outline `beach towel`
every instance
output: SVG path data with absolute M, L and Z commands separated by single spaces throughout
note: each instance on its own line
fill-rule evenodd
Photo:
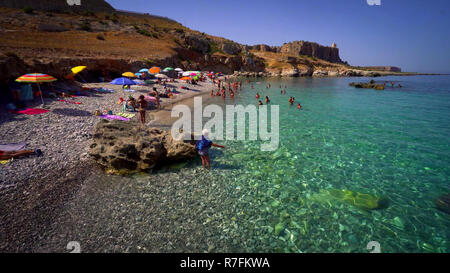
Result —
M 15 111 L 16 114 L 35 115 L 37 115 L 49 112 L 48 110 L 42 109 L 38 109 L 30 108 L 28 109 L 19 111 Z
M 150 96 L 145 96 L 145 98 L 144 99 L 148 102 L 152 102 L 156 103 L 156 97 Z
M 5 144 L 0 144 L 0 151 L 4 151 L 8 152 L 15 151 L 19 151 L 24 150 L 27 144 L 24 141 L 23 143 L 19 143 Z
M 97 88 L 92 90 L 103 93 L 114 93 L 114 90 L 112 89 L 101 88 Z
M 127 92 L 131 92 L 132 93 L 137 91 L 130 89 L 123 89 L 123 91 Z
M 62 102 L 70 104 L 75 104 L 80 105 L 83 103 L 80 102 L 76 102 L 64 100 L 59 100 L 57 101 Z
M 120 116 L 126 118 L 132 119 L 131 118 L 135 117 L 135 114 L 127 113 L 126 113 L 120 112 L 122 113 L 118 113 L 115 115 Z
M 100 115 L 102 116 L 98 116 L 101 118 L 111 120 L 117 120 L 126 121 L 130 121 L 130 118 L 126 118 L 121 116 L 113 115 Z
M 8 163 L 12 161 L 12 159 L 8 160 L 0 160 L 0 164 L 2 165 L 6 165 Z

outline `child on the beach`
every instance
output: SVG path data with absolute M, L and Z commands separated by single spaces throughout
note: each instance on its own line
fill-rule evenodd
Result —
M 209 136 L 209 132 L 206 128 L 202 133 L 202 139 L 196 142 L 196 149 L 197 149 L 202 161 L 202 166 L 207 169 L 210 169 L 210 164 L 209 149 L 212 147 L 216 147 L 225 149 L 226 147 L 221 145 L 215 144 L 208 138 Z
M 146 121 L 146 110 L 148 106 L 148 104 L 146 100 L 145 99 L 144 95 L 141 95 L 138 100 L 139 107 L 140 119 L 143 125 Z

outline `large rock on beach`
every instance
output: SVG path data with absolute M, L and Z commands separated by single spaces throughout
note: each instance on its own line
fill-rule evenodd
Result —
M 173 139 L 170 133 L 156 128 L 144 128 L 139 124 L 135 122 L 109 121 L 102 119 L 96 126 L 93 138 L 93 143 L 90 148 L 90 156 L 106 170 L 119 173 L 140 172 L 146 172 L 156 167 L 175 162 L 185 161 L 192 158 L 196 155 L 195 145 L 195 141 L 186 141 Z

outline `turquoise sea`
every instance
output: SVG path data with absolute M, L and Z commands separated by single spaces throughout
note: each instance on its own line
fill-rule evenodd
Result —
M 376 77 L 377 82 L 394 81 L 404 88 L 387 88 L 384 92 L 347 86 L 351 81 L 369 81 L 369 78 L 309 78 L 260 80 L 251 91 L 248 82 L 234 100 L 226 99 L 227 104 L 256 104 L 255 93 L 270 97 L 272 104 L 280 105 L 280 148 L 273 152 L 261 152 L 259 142 L 222 141 L 227 150 L 212 149 L 213 168 L 210 172 L 201 170 L 199 160 L 192 161 L 184 168 L 163 170 L 154 174 L 123 178 L 113 177 L 88 181 L 76 201 L 67 208 L 67 214 L 59 221 L 84 225 L 72 225 L 70 229 L 55 230 L 54 238 L 67 234 L 80 239 L 89 251 L 236 252 L 369 252 L 366 245 L 372 241 L 380 242 L 381 252 L 450 252 L 450 216 L 436 209 L 434 203 L 436 197 L 450 192 L 450 76 Z M 333 190 L 344 190 L 384 197 L 389 200 L 387 208 L 366 211 L 329 195 Z M 301 111 L 287 102 L 291 95 L 304 106 Z M 208 102 L 223 105 L 222 98 L 208 98 Z M 287 94 L 281 95 L 279 85 L 286 86 Z

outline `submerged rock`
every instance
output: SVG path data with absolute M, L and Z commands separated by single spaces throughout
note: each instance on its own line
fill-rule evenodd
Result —
M 343 202 L 364 210 L 374 210 L 387 208 L 389 203 L 387 198 L 379 197 L 372 195 L 367 194 L 358 192 L 354 192 L 347 190 L 333 189 L 328 190 L 322 190 L 320 193 L 313 196 L 313 200 L 326 203 L 334 201 Z
M 437 208 L 442 211 L 448 214 L 450 214 L 450 194 L 446 194 L 446 195 L 441 196 L 437 198 L 436 197 L 435 203 Z
M 112 121 L 102 120 L 96 126 L 93 138 L 93 143 L 90 148 L 89 155 L 99 164 L 111 173 L 123 174 L 129 172 L 146 172 L 158 166 L 185 161 L 194 157 L 196 154 L 194 141 L 178 141 L 173 139 L 170 133 L 165 131 L 153 128 L 142 129 L 140 124 L 132 122 Z
M 370 83 L 357 83 L 353 82 L 348 85 L 358 88 L 371 89 L 380 90 L 384 90 L 385 88 L 386 87 L 382 84 L 375 84 L 375 83 L 371 81 Z

